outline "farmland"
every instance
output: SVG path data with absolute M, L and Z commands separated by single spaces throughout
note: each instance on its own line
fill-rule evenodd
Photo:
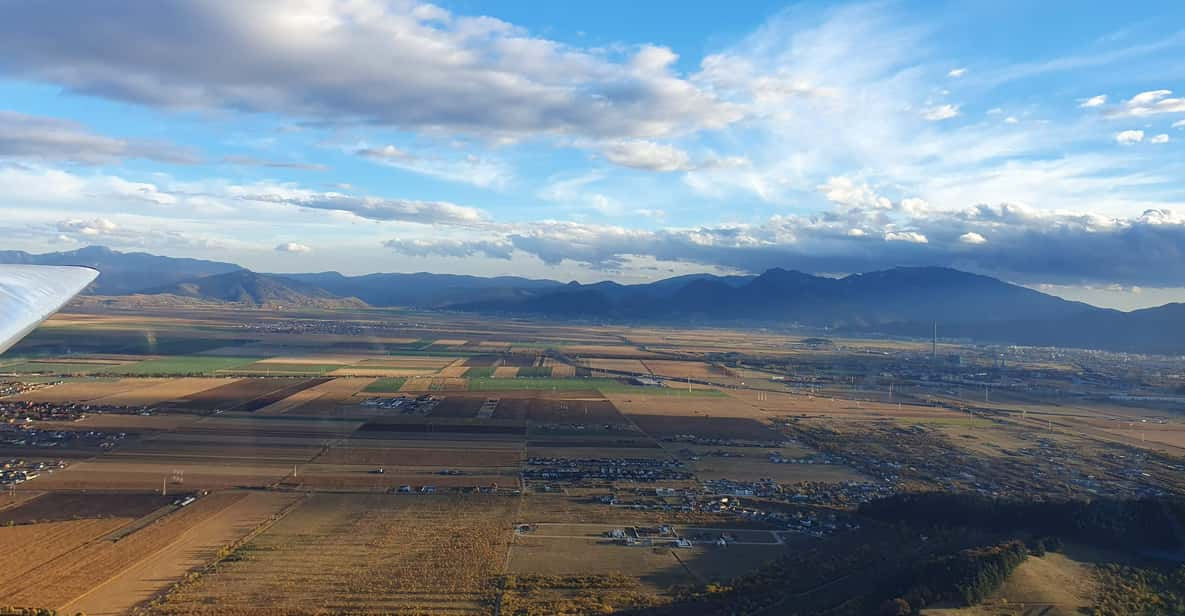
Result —
M 217 309 L 151 314 L 67 314 L 53 319 L 0 368 L 8 387 L 0 452 L 10 489 L 0 501 L 0 548 L 18 556 L 0 577 L 0 603 L 91 614 L 404 613 L 543 613 L 641 608 L 679 612 L 687 594 L 754 572 L 790 566 L 798 579 L 862 579 L 855 568 L 827 573 L 849 543 L 848 553 L 905 550 L 877 521 L 859 517 L 862 504 L 913 491 L 1129 498 L 1182 491 L 1185 424 L 1169 408 L 1109 399 L 1103 390 L 1072 396 L 1071 362 L 1036 356 L 1002 372 L 974 348 L 943 347 L 967 355 L 967 368 L 948 366 L 936 377 L 926 347 L 901 341 L 848 341 L 820 350 L 789 334 L 576 326 L 371 312 L 303 315 L 236 311 L 244 327 L 229 327 Z M 1051 576 L 1048 559 L 1024 564 L 999 598 L 1045 596 L 1028 587 Z M 964 383 L 968 371 L 995 376 L 992 389 Z M 157 333 L 151 344 L 135 336 L 145 326 Z M 1078 365 L 1107 366 L 1080 357 Z

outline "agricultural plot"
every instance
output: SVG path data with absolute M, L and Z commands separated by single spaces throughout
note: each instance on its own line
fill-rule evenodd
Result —
M 118 368 L 122 364 L 112 363 L 82 362 L 73 361 L 32 360 L 3 366 L 3 371 L 19 374 L 77 375 L 103 374 Z
M 108 524 L 107 532 L 126 524 L 129 520 L 118 518 L 55 523 L 61 525 L 93 525 L 83 532 L 73 529 L 77 533 L 73 538 L 50 542 L 42 532 L 41 541 L 56 548 L 72 543 L 73 549 L 55 554 L 42 554 L 36 564 L 26 570 L 24 576 L 0 585 L 0 605 L 49 606 L 56 609 L 82 596 L 109 579 L 113 574 L 137 563 L 175 541 L 200 522 L 216 514 L 243 497 L 243 494 L 223 493 L 200 498 L 194 503 L 157 519 L 114 541 L 96 539 L 102 535 L 94 532 L 94 525 Z M 28 584 L 28 575 L 36 576 L 37 584 Z M 36 529 L 37 525 L 30 525 L 16 529 Z
M 632 414 L 627 415 L 640 429 L 656 437 L 673 437 L 679 435 L 690 435 L 707 439 L 732 439 L 752 441 L 780 441 L 786 438 L 763 423 L 755 419 L 727 417 L 685 416 Z
M 385 378 L 378 378 L 365 387 L 361 390 L 366 393 L 392 393 L 400 391 L 407 379 L 399 377 L 387 377 Z
M 88 402 L 114 395 L 132 391 L 141 388 L 159 384 L 159 381 L 155 381 L 135 379 L 107 379 L 85 378 L 58 384 L 48 388 L 40 389 L 15 396 L 16 400 L 35 402 Z
M 154 597 L 190 573 L 216 560 L 223 551 L 279 515 L 301 497 L 295 494 L 252 492 L 217 513 L 195 524 L 177 540 L 120 572 L 99 586 L 71 601 L 61 608 L 60 612 L 66 614 L 82 613 L 97 616 L 126 614 Z
M 341 416 L 345 414 L 342 407 L 353 403 L 353 396 L 373 384 L 376 379 L 343 377 L 333 379 L 291 395 L 256 412 L 260 415 L 270 415 Z
M 285 391 L 289 396 L 302 388 L 313 387 L 326 379 L 293 379 L 276 377 L 274 378 L 245 378 L 233 381 L 221 386 L 199 392 L 185 397 L 172 407 L 185 410 L 221 410 L 225 411 L 238 410 L 256 410 L 281 399 L 284 395 L 276 396 Z
M 228 379 L 222 378 L 187 377 L 160 381 L 150 381 L 145 383 L 147 386 L 95 399 L 96 404 L 133 407 L 154 405 L 184 398 L 229 383 Z
M 274 375 L 280 376 L 295 375 L 325 375 L 343 368 L 343 364 L 311 363 L 304 362 L 292 363 L 268 362 L 258 362 L 246 366 L 220 371 L 226 373 L 269 376 Z
M 494 378 L 514 378 L 520 374 L 520 368 L 515 366 L 503 366 L 496 367 L 491 375 Z
M 314 494 L 207 574 L 185 585 L 152 612 L 160 615 L 225 614 L 420 613 L 489 614 L 511 534 L 514 500 L 488 496 L 426 496 Z
M 0 511 L 0 526 L 48 523 L 82 519 L 138 518 L 170 502 L 173 499 L 152 493 L 51 493 L 29 500 L 17 506 Z
M 147 360 L 136 363 L 124 365 L 108 370 L 111 373 L 133 376 L 173 376 L 212 375 L 222 370 L 230 370 L 243 367 L 255 363 L 260 357 L 225 357 L 192 355 L 194 356 L 178 356 Z
M 635 373 L 642 374 L 647 374 L 651 372 L 639 359 L 619 359 L 597 358 L 582 359 L 581 364 L 595 370 L 604 370 Z

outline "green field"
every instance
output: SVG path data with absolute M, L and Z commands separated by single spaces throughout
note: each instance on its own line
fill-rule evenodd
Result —
M 400 391 L 407 378 L 399 377 L 390 377 L 388 378 L 382 378 L 378 379 L 363 389 L 363 392 L 376 393 L 391 393 Z
M 486 379 L 491 378 L 495 370 L 495 367 L 470 367 L 464 374 L 464 378 L 475 379 Z
M 552 376 L 552 367 L 520 367 L 517 373 L 517 378 L 548 378 Z
M 123 366 L 116 364 L 77 363 L 65 362 L 26 362 L 7 365 L 1 369 L 6 372 L 23 373 L 58 374 L 77 374 L 108 373 Z
M 312 364 L 290 363 L 255 363 L 246 366 L 222 370 L 219 372 L 237 374 L 268 375 L 274 374 L 279 375 L 301 374 L 320 375 L 342 368 L 344 364 Z
M 193 375 L 211 374 L 220 370 L 228 370 L 253 364 L 263 358 L 257 357 L 223 357 L 201 356 L 178 356 L 166 358 L 149 360 L 117 367 L 107 372 L 118 374 L 140 376 Z

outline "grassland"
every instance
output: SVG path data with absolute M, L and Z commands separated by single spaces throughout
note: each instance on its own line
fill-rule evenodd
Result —
M 365 387 L 362 391 L 369 393 L 392 393 L 400 391 L 408 379 L 400 377 L 386 377 L 377 379 Z
M 117 367 L 109 372 L 122 375 L 137 376 L 201 375 L 211 375 L 223 370 L 229 370 L 239 368 L 253 364 L 261 358 L 257 357 L 221 357 L 186 355 L 147 360 L 132 364 Z

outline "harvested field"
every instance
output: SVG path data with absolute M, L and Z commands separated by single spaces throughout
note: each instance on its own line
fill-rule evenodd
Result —
M 356 366 L 346 366 L 328 373 L 332 376 L 380 377 L 402 377 L 431 375 L 436 373 L 437 369 L 428 367 L 420 368 L 416 368 L 369 366 L 358 365 Z
M 731 376 L 724 370 L 703 362 L 668 360 L 646 359 L 641 362 L 653 374 L 670 378 L 688 378 L 704 380 L 717 380 L 726 379 Z
M 98 539 L 131 522 L 130 518 L 96 518 L 78 520 L 0 527 L 0 550 L 6 555 L 4 568 L 0 568 L 0 600 L 5 605 L 14 605 L 11 601 L 3 600 L 17 593 L 29 590 L 28 576 L 49 569 L 45 565 L 59 558 L 67 557 L 81 546 Z M 15 605 L 50 605 L 49 603 L 20 603 Z
M 0 526 L 46 523 L 82 519 L 127 518 L 137 518 L 171 502 L 171 498 L 155 493 L 130 494 L 126 493 L 50 493 L 0 511 Z
M 498 366 L 493 372 L 491 376 L 495 378 L 513 378 L 519 375 L 519 367 L 511 366 Z
M 34 402 L 86 402 L 132 391 L 138 388 L 151 386 L 162 382 L 157 380 L 129 379 L 107 380 L 101 379 L 85 379 L 72 381 L 25 393 L 13 399 Z
M 651 372 L 639 359 L 613 359 L 591 358 L 580 361 L 580 363 L 592 369 L 599 370 L 607 370 L 646 374 Z
M 485 423 L 486 420 L 475 420 L 484 423 L 455 423 L 401 422 L 373 421 L 365 423 L 358 429 L 359 433 L 391 434 L 406 433 L 439 433 L 444 434 L 461 433 L 488 434 L 525 435 L 525 426 L 521 424 L 499 424 Z
M 761 422 L 753 419 L 722 417 L 652 415 L 629 414 L 629 418 L 647 433 L 657 437 L 664 437 L 687 434 L 705 438 L 737 439 L 759 441 L 779 441 L 785 438 Z
M 250 459 L 238 462 L 207 458 L 199 461 L 170 459 L 170 455 L 147 459 L 123 459 L 118 456 L 104 456 L 91 460 L 74 463 L 69 468 L 36 479 L 40 488 L 70 490 L 96 490 L 141 491 L 159 490 L 163 480 L 169 480 L 177 470 L 183 472 L 183 484 L 173 484 L 172 490 L 217 489 L 240 487 L 262 487 L 272 484 L 291 471 L 291 463 L 269 462 Z
M 590 357 L 615 357 L 638 358 L 659 357 L 657 354 L 630 346 L 577 344 L 579 345 L 564 345 L 560 348 L 564 353 L 575 356 Z
M 576 370 L 573 366 L 558 364 L 552 365 L 552 371 L 551 378 L 570 378 L 576 376 Z
M 660 592 L 675 584 L 694 584 L 697 580 L 687 572 L 669 547 L 627 547 L 605 540 L 601 542 L 580 538 L 536 538 L 528 535 L 516 537 L 510 553 L 509 572 L 517 574 L 573 575 L 622 574 L 637 578 L 653 591 Z
M 351 403 L 353 396 L 373 384 L 374 379 L 366 378 L 346 378 L 336 378 L 292 395 L 256 412 L 260 415 L 283 414 L 313 416 L 338 416 L 341 406 Z
M 60 611 L 66 614 L 83 613 L 93 616 L 116 616 L 129 613 L 132 608 L 150 599 L 192 571 L 196 570 L 215 560 L 221 550 L 246 536 L 296 502 L 301 497 L 294 494 L 254 492 L 212 516 L 196 524 L 177 541 L 119 573 L 104 583 L 64 606 Z
M 447 356 L 404 356 L 396 355 L 379 358 L 367 359 L 357 363 L 359 368 L 392 368 L 415 369 L 426 369 L 437 370 L 455 363 L 458 358 Z
M 331 447 L 314 459 L 314 463 L 327 464 L 347 464 L 373 466 L 420 466 L 438 468 L 469 467 L 517 467 L 521 459 L 521 451 L 504 448 L 483 448 L 476 446 L 459 449 L 431 448 L 380 448 L 372 447 L 367 443 L 356 443 L 348 440 L 345 445 Z
M 496 577 L 501 573 L 507 544 L 511 541 L 510 527 L 515 500 L 488 496 L 315 495 L 239 550 L 240 558 L 226 561 L 214 571 L 185 586 L 152 613 L 174 615 L 203 614 L 240 614 L 405 613 L 489 613 Z
M 276 377 L 274 378 L 245 378 L 233 381 L 221 386 L 199 392 L 185 398 L 173 407 L 188 410 L 240 410 L 249 411 L 256 410 L 303 389 L 323 383 L 326 379 L 295 379 Z
M 467 366 L 459 365 L 451 365 L 441 369 L 438 373 L 439 376 L 444 377 L 461 377 L 465 375 L 468 370 L 471 370 Z
M 212 388 L 227 384 L 230 380 L 223 378 L 188 377 L 188 378 L 169 379 L 162 382 L 156 380 L 146 381 L 147 386 L 93 400 L 97 404 L 134 407 L 139 406 L 148 406 L 169 401 L 182 399 Z
M 244 494 L 224 493 L 201 498 L 193 504 L 162 517 L 115 542 L 104 540 L 89 542 L 43 563 L 26 574 L 39 580 L 38 584 L 32 585 L 25 583 L 7 584 L 0 588 L 0 604 L 62 607 L 110 578 L 115 574 L 139 562 L 177 539 L 198 523 L 216 514 L 242 498 Z

